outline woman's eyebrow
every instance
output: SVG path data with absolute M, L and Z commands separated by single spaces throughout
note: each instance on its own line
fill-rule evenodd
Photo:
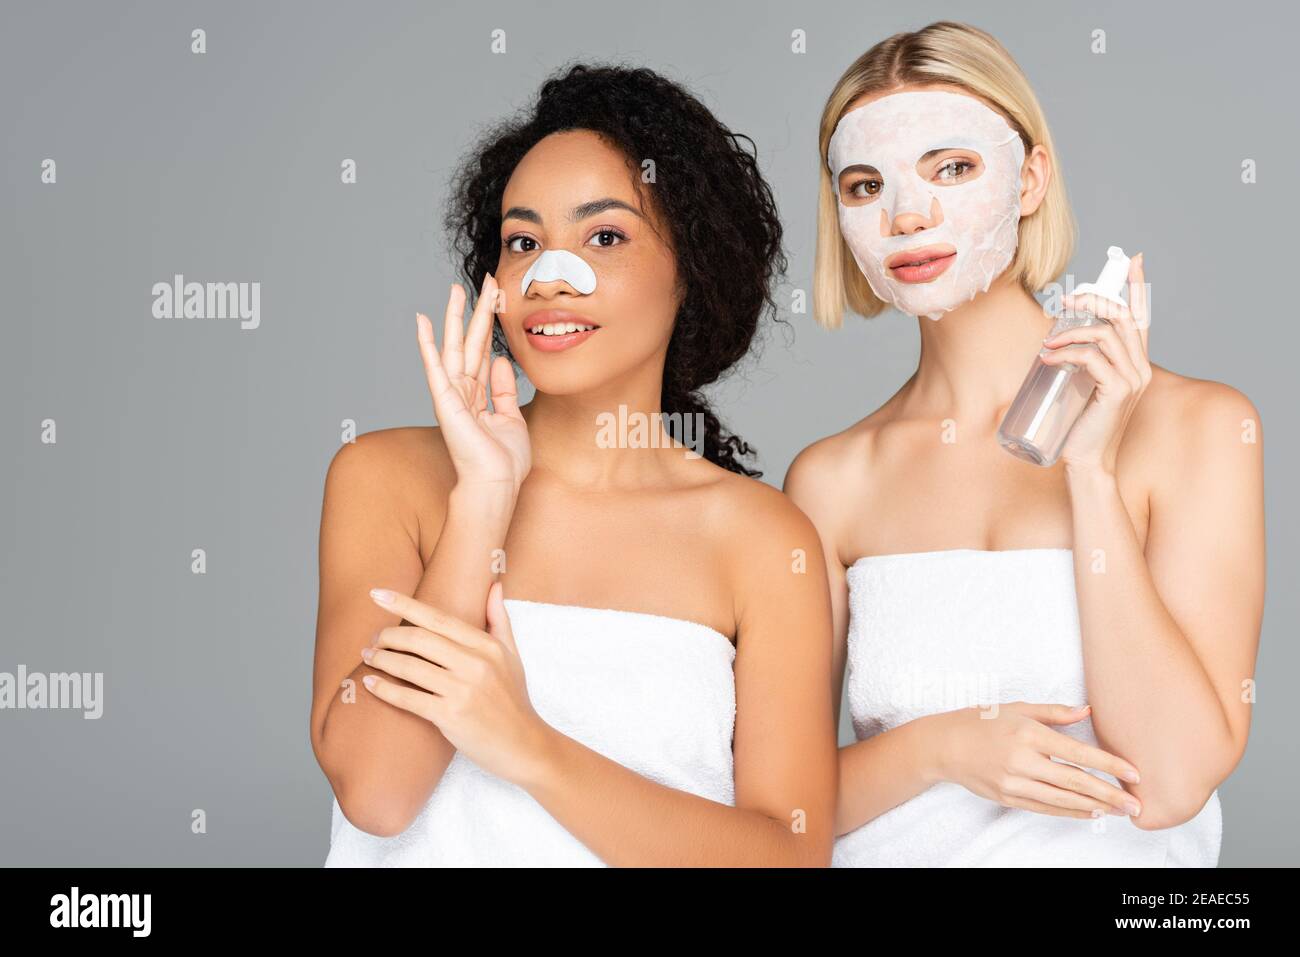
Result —
M 572 210 L 569 217 L 570 221 L 578 221 L 611 209 L 624 209 L 639 217 L 644 218 L 639 210 L 625 202 L 611 197 L 607 197 L 579 205 Z
M 542 218 L 538 212 L 526 207 L 515 206 L 507 210 L 503 216 L 503 220 L 510 219 L 520 219 L 540 225 L 542 222 Z
M 643 219 L 644 217 L 639 210 L 625 202 L 611 197 L 607 197 L 578 205 L 571 211 L 568 218 L 570 222 L 578 221 L 611 209 L 624 209 Z M 541 225 L 543 221 L 541 214 L 529 207 L 515 206 L 508 209 L 503 216 L 503 220 L 515 218 Z

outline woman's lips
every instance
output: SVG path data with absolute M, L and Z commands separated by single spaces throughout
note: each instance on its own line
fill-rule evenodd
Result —
M 577 345 L 594 335 L 598 328 L 555 335 L 547 335 L 539 333 L 527 332 L 528 342 L 535 348 L 541 351 L 562 351 Z
M 523 325 L 529 344 L 541 351 L 559 352 L 574 347 L 592 336 L 601 327 L 589 321 L 582 315 L 564 310 L 541 310 L 532 314 L 525 319 Z M 568 325 L 586 326 L 593 327 L 567 332 L 559 332 L 555 329 L 550 336 L 541 331 L 547 325 L 562 328 Z
M 938 255 L 919 265 L 899 265 L 891 267 L 889 271 L 894 278 L 905 283 L 923 283 L 931 281 L 946 271 L 955 259 L 956 251 Z

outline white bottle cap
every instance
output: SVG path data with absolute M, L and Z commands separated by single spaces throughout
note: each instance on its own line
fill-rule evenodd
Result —
M 1074 288 L 1075 295 L 1090 293 L 1122 305 L 1126 305 L 1120 294 L 1127 285 L 1130 260 L 1119 246 L 1110 246 L 1107 251 L 1108 260 L 1095 283 L 1084 283 Z

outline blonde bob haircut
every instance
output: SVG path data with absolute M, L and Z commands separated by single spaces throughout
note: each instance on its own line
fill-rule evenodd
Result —
M 844 72 L 828 99 L 820 121 L 820 181 L 814 277 L 814 317 L 823 328 L 840 328 L 846 307 L 865 318 L 875 316 L 887 307 L 870 288 L 840 232 L 837 201 L 827 163 L 830 138 L 851 103 L 861 96 L 907 85 L 947 84 L 960 87 L 999 110 L 1022 138 L 1027 156 L 1036 143 L 1045 147 L 1052 168 L 1046 193 L 1039 208 L 1019 222 L 1017 252 L 1006 274 L 1032 295 L 1064 272 L 1074 250 L 1076 226 L 1044 113 L 1028 81 L 1007 50 L 988 33 L 963 23 L 941 20 L 914 32 L 896 34 L 870 48 Z

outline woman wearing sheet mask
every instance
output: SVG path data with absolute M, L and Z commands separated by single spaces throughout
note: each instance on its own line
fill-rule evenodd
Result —
M 815 311 L 822 326 L 837 327 L 846 308 L 870 317 L 891 306 L 919 323 L 920 355 L 916 371 L 879 410 L 803 451 L 789 470 L 785 488 L 820 529 L 831 584 L 837 660 L 857 741 L 841 750 L 834 866 L 1214 866 L 1219 852 L 1222 814 L 1216 789 L 1238 763 L 1246 743 L 1264 584 L 1261 458 L 1257 412 L 1241 393 L 1218 383 L 1182 377 L 1148 362 L 1143 257 L 1130 264 L 1127 307 L 1087 294 L 1061 304 L 1108 319 L 1044 341 L 1054 321 L 1031 295 L 1062 274 L 1071 256 L 1074 226 L 1046 120 L 1024 75 L 995 39 L 966 25 L 939 23 L 876 45 L 847 70 L 830 96 L 821 121 L 822 182 L 815 284 Z M 1038 467 L 1007 454 L 996 438 L 999 425 L 1038 351 L 1046 364 L 1075 363 L 1098 383 L 1054 467 Z
M 323 511 L 313 744 L 336 795 L 328 866 L 828 865 L 831 854 L 835 771 L 829 604 L 817 529 L 778 490 L 752 479 L 746 443 L 725 432 L 699 392 L 746 354 L 784 262 L 774 200 L 748 149 L 684 89 L 647 70 L 578 67 L 547 81 L 531 114 L 490 131 L 465 162 L 453 190 L 448 221 L 465 279 L 481 291 L 466 330 L 462 286 L 451 287 L 440 351 L 427 318 L 418 317 L 418 335 L 438 427 L 373 431 L 340 451 L 329 469 Z M 537 390 L 531 402 L 519 405 L 511 355 Z M 792 573 L 793 551 L 806 556 L 804 573 Z M 656 159 L 656 178 L 643 177 L 645 159 Z M 490 356 L 493 329 L 504 355 Z

